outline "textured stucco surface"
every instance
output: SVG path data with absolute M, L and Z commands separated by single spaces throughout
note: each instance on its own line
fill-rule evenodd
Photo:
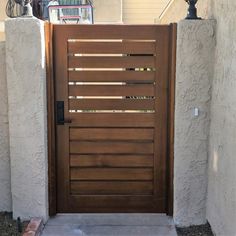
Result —
M 11 200 L 10 177 L 10 167 L 9 144 L 9 140 L 8 119 L 8 110 L 7 87 L 6 74 L 5 51 L 5 42 L 0 42 L 0 211 L 11 211 Z
M 212 61 L 215 45 L 214 20 L 194 21 L 187 21 L 185 20 L 178 23 L 177 50 L 176 81 L 176 97 L 175 120 L 175 151 L 174 190 L 174 219 L 176 224 L 181 226 L 198 225 L 206 222 L 206 211 L 207 171 L 208 143 L 210 115 L 211 84 L 212 78 Z M 194 108 L 199 108 L 199 117 L 194 116 Z
M 38 19 L 28 18 L 19 18 L 6 21 L 6 43 L 7 81 L 8 91 L 9 113 L 10 154 L 11 162 L 11 181 L 13 208 L 14 217 L 20 216 L 22 219 L 26 219 L 37 216 L 46 219 L 48 215 L 47 166 L 47 141 L 46 102 L 45 42 L 44 41 L 44 23 Z
M 214 0 L 211 5 L 212 15 L 217 20 L 216 35 L 217 42 L 216 47 L 214 74 L 214 78 L 212 86 L 211 123 L 210 130 L 209 153 L 209 167 L 208 174 L 209 178 L 207 204 L 207 218 L 217 236 L 236 236 L 236 32 L 235 28 L 236 24 L 236 17 L 235 13 L 236 5 L 236 0 Z

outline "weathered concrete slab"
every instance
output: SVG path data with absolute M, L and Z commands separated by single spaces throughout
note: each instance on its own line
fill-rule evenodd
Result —
M 47 223 L 42 235 L 45 236 L 87 236 L 85 235 L 94 236 L 134 236 L 144 235 L 147 236 L 177 236 L 176 232 L 175 227 L 171 218 L 163 214 L 60 214 L 55 217 L 51 218 Z

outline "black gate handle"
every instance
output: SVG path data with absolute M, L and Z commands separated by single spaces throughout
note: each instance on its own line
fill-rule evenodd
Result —
M 72 123 L 72 120 L 69 119 L 65 120 L 64 117 L 64 101 L 57 101 L 56 104 L 56 110 L 57 124 L 59 125 L 63 125 L 67 123 Z

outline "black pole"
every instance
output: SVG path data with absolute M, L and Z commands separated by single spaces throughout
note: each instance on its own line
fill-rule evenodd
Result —
M 186 18 L 185 19 L 191 20 L 195 20 L 202 19 L 197 16 L 197 10 L 196 6 L 195 6 L 198 0 L 184 0 L 189 4 L 188 13 L 188 14 Z
M 18 217 L 17 220 L 17 229 L 19 233 L 22 233 L 22 223 L 20 217 Z

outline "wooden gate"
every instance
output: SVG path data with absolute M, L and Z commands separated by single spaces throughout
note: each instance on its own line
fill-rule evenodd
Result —
M 171 62 L 175 55 L 172 55 L 173 26 L 156 25 L 53 25 L 53 51 L 54 65 L 56 126 L 56 152 L 57 212 L 167 212 L 168 194 L 171 184 L 169 165 L 170 118 L 170 80 L 172 69 Z

